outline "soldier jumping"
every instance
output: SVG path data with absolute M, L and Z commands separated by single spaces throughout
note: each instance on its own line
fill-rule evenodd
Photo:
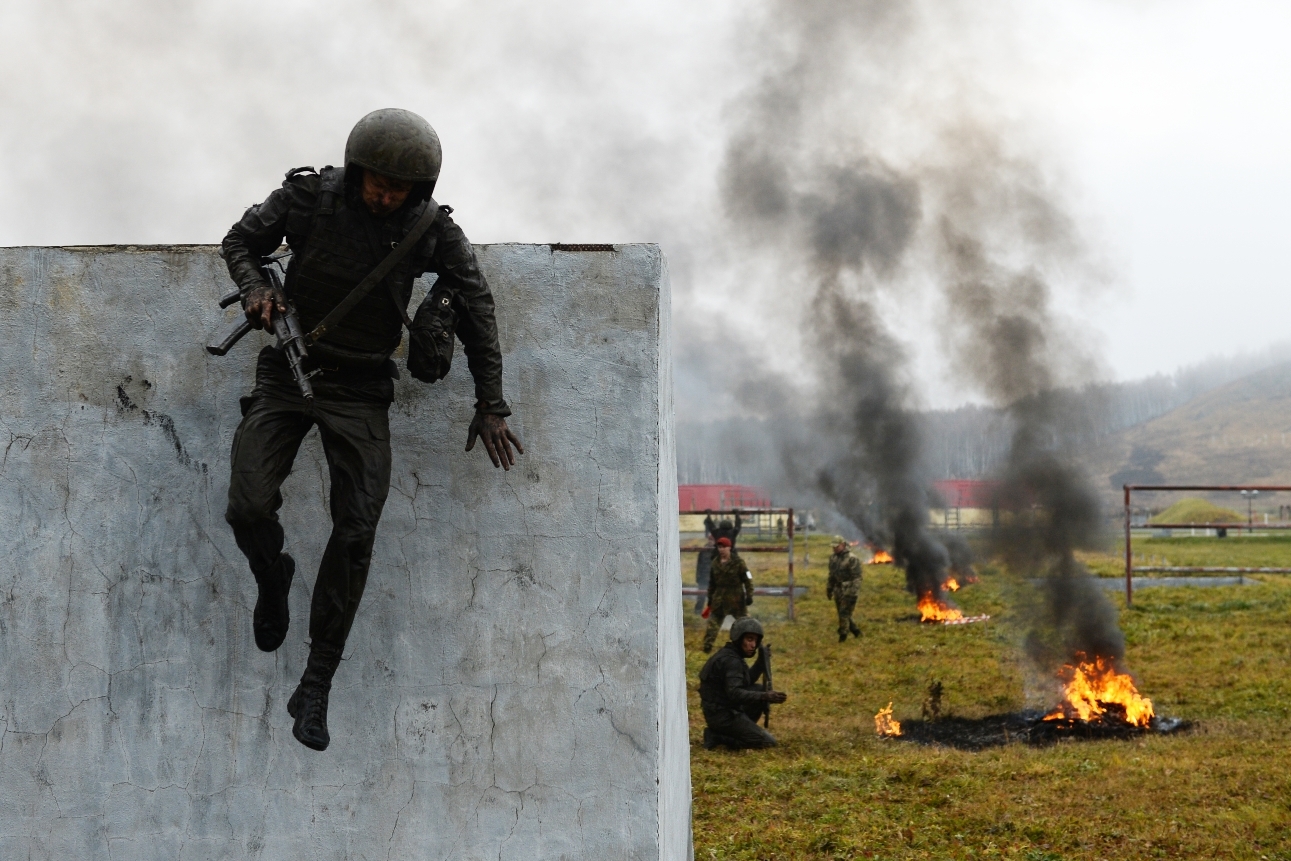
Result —
M 310 650 L 306 669 L 287 706 L 296 740 L 315 750 L 326 750 L 330 740 L 326 719 L 330 687 L 365 587 L 376 529 L 389 489 L 391 462 L 388 413 L 398 372 L 391 359 L 406 323 L 414 333 L 408 369 L 427 382 L 447 374 L 455 334 L 462 343 L 475 384 L 476 410 L 468 431 L 467 452 L 479 438 L 494 465 L 509 469 L 522 446 L 504 419 L 511 413 L 502 393 L 502 364 L 492 295 L 463 231 L 431 196 L 441 169 L 441 147 L 436 133 L 422 117 L 408 111 L 387 108 L 367 115 L 350 131 L 342 168 L 297 168 L 263 203 L 250 207 L 223 240 L 223 254 L 252 326 L 269 328 L 293 306 L 308 349 L 303 384 L 280 348 L 266 346 L 258 357 L 253 393 L 242 401 L 242 419 L 234 438 L 227 519 L 259 587 L 252 625 L 257 646 L 268 653 L 280 648 L 289 627 L 288 594 L 295 570 L 277 514 L 283 500 L 280 491 L 305 434 L 317 425 L 329 468 L 331 530 L 314 585 L 309 622 Z M 292 252 L 283 290 L 267 279 L 262 263 L 285 239 Z M 413 322 L 406 316 L 415 278 L 428 271 L 439 276 Z

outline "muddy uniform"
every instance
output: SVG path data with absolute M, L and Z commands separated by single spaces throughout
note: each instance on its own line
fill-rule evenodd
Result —
M 747 606 L 753 601 L 753 590 L 751 581 L 747 575 L 747 566 L 733 550 L 728 561 L 723 562 L 718 558 L 714 559 L 709 572 L 708 593 L 708 605 L 710 612 L 702 646 L 706 652 L 711 650 L 725 616 L 730 615 L 737 619 L 747 616 Z
M 860 629 L 851 619 L 858 598 L 862 577 L 862 562 L 848 550 L 834 552 L 829 561 L 829 574 L 827 586 L 827 597 L 832 597 L 835 602 L 838 616 L 838 631 L 840 642 L 846 639 L 849 632 L 855 636 L 860 636 Z
M 469 241 L 442 206 L 418 246 L 346 316 L 309 350 L 311 361 L 324 372 L 312 379 L 315 397 L 311 404 L 302 397 L 283 354 L 272 346 L 261 350 L 252 394 L 241 401 L 243 417 L 234 437 L 227 520 L 258 581 L 265 581 L 293 562 L 282 552 L 284 535 L 277 513 L 283 501 L 280 492 L 304 436 L 317 425 L 329 468 L 332 532 L 321 561 L 313 594 L 309 626 L 311 672 L 331 680 L 365 587 L 376 529 L 388 491 L 391 468 L 388 413 L 398 372 L 389 357 L 401 341 L 403 319 L 416 277 L 428 271 L 439 274 L 429 300 L 443 317 L 450 356 L 453 331 L 463 344 L 480 412 L 509 416 L 501 385 L 502 366 L 492 296 Z M 309 331 L 392 250 L 433 201 L 408 199 L 402 208 L 381 218 L 364 208 L 356 182 L 346 183 L 345 168 L 297 169 L 261 204 L 250 207 L 222 241 L 230 276 L 245 292 L 265 282 L 257 261 L 277 249 L 284 238 L 293 252 L 284 288 L 296 307 L 304 330 Z

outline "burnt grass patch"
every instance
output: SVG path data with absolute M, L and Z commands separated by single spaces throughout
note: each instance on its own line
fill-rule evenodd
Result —
M 1147 735 L 1163 735 L 1186 731 L 1192 728 L 1193 722 L 1176 718 L 1154 718 L 1148 727 L 1138 727 L 1122 722 L 1088 722 L 1076 720 L 1044 720 L 1041 711 L 1023 711 L 976 718 L 945 717 L 937 720 L 901 720 L 902 734 L 891 739 L 925 745 L 939 745 L 967 751 L 975 751 L 1012 744 L 1042 747 L 1068 741 L 1124 740 L 1137 739 Z

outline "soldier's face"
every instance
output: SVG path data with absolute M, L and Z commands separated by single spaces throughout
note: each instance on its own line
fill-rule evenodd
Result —
M 361 191 L 364 204 L 373 215 L 384 216 L 398 209 L 404 202 L 412 189 L 413 183 L 398 180 L 364 169 Z
M 759 642 L 758 634 L 748 633 L 743 635 L 740 641 L 740 645 L 742 652 L 746 657 L 750 657 L 756 653 Z
M 731 550 L 728 546 L 718 546 L 718 552 L 720 561 L 724 562 L 729 561 Z

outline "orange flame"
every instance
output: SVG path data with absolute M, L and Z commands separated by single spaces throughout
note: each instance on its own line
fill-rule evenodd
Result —
M 894 737 L 902 735 L 900 722 L 896 720 L 892 717 L 892 702 L 889 702 L 888 706 L 878 712 L 875 716 L 876 733 L 881 737 Z
M 866 564 L 874 565 L 881 564 L 892 564 L 894 560 L 892 556 L 885 550 L 877 550 Z
M 1063 682 L 1063 701 L 1049 714 L 1045 716 L 1045 720 L 1078 719 L 1087 722 L 1108 718 L 1117 719 L 1116 712 L 1124 711 L 1124 722 L 1141 727 L 1147 726 L 1154 715 L 1152 701 L 1138 693 L 1132 677 L 1115 669 L 1112 660 L 1097 655 L 1090 661 L 1083 652 L 1075 655 L 1076 663 L 1064 665 L 1058 672 L 1058 676 Z
M 932 592 L 928 591 L 921 594 L 917 605 L 921 615 L 920 622 L 944 622 L 958 620 L 963 618 L 963 612 L 951 606 Z
M 961 587 L 959 582 L 954 576 L 950 576 L 943 584 L 944 589 L 951 592 L 958 591 Z

